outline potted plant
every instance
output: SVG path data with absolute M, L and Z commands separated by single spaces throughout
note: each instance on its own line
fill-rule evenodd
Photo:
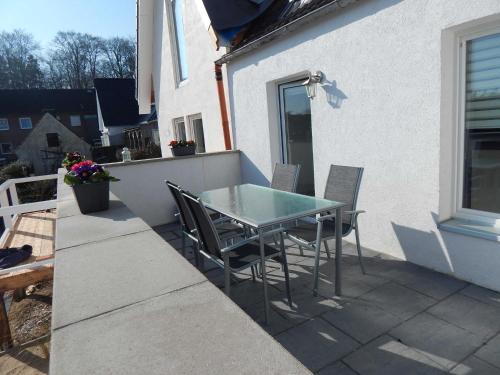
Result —
M 68 152 L 65 157 L 62 161 L 62 166 L 68 171 L 70 171 L 72 166 L 85 160 L 85 156 L 82 155 L 78 152 Z
M 182 156 L 191 155 L 195 154 L 196 146 L 195 142 L 192 140 L 187 141 L 181 140 L 179 141 L 173 140 L 168 144 L 171 149 L 174 156 Z
M 109 172 L 105 171 L 103 167 L 90 160 L 83 160 L 83 161 L 73 164 L 67 173 L 64 178 L 64 182 L 72 187 L 76 199 L 81 213 L 84 214 L 105 210 L 109 208 L 109 181 L 120 181 L 109 175 Z

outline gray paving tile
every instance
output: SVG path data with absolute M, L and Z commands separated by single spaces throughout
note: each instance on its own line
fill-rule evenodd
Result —
M 500 369 L 493 366 L 481 360 L 474 356 L 471 356 L 451 370 L 450 374 L 459 375 L 500 375 Z
M 324 319 L 362 343 L 366 343 L 401 323 L 403 319 L 396 315 L 389 313 L 373 304 L 362 300 L 353 299 L 348 301 L 344 301 L 339 307 L 331 310 L 322 315 Z
M 231 293 L 231 299 L 238 305 L 243 308 L 253 305 L 262 303 L 264 300 L 264 295 L 262 281 L 258 278 L 255 282 L 248 280 L 236 285 L 232 285 L 230 295 Z M 278 299 L 284 295 L 284 293 L 278 289 L 273 287 L 272 285 L 268 285 L 268 295 L 269 299 Z
M 300 264 L 290 264 L 289 267 L 290 287 L 293 294 L 305 292 L 306 290 L 310 290 L 312 295 L 312 287 L 313 279 L 312 272 L 310 267 L 305 267 Z M 282 291 L 286 291 L 285 274 L 280 268 L 274 270 L 268 274 L 268 278 L 271 283 Z
M 369 273 L 365 275 L 362 274 L 358 265 L 354 265 L 344 264 L 342 268 L 342 296 L 350 298 L 357 298 L 380 286 L 389 282 L 389 280 L 383 277 Z M 319 284 L 318 293 L 324 297 L 333 298 L 337 297 L 335 293 L 334 282 L 335 277 L 333 260 L 328 263 L 320 267 Z
M 282 344 L 285 348 L 308 368 L 312 371 L 316 371 L 337 360 L 351 352 L 360 345 L 355 341 L 320 318 L 314 318 L 276 336 L 276 340 Z
M 445 374 L 446 370 L 426 355 L 388 336 L 383 336 L 366 345 L 343 359 L 344 362 L 361 375 L 396 375 L 417 374 L 421 375 L 436 374 Z
M 438 300 L 443 299 L 468 285 L 467 282 L 459 280 L 450 276 L 420 267 L 408 270 L 408 272 L 403 272 L 397 277 L 397 281 L 403 285 L 413 289 Z
M 174 231 L 180 230 L 179 229 L 180 225 L 177 221 L 176 223 L 170 223 L 166 224 L 158 225 L 152 228 L 158 233 L 164 233 L 171 232 L 175 234 Z
M 277 298 L 271 299 L 271 305 L 281 314 L 297 324 L 311 318 L 321 314 L 333 308 L 339 308 L 339 304 L 332 299 L 328 299 L 320 296 L 315 297 L 312 295 L 312 291 L 308 291 L 308 292 L 296 295 L 292 295 L 292 307 L 289 306 L 288 301 L 284 295 L 281 295 Z
M 51 366 L 50 370 L 52 375 L 117 374 L 200 374 L 207 375 L 230 374 L 237 372 L 244 374 L 306 374 L 307 370 L 271 337 L 260 329 L 249 317 L 209 283 L 206 282 L 155 298 L 54 331 L 52 337 Z
M 379 287 L 359 298 L 375 305 L 389 313 L 397 316 L 403 319 L 407 319 L 429 307 L 437 301 L 412 290 L 394 283 L 390 282 Z
M 296 324 L 293 320 L 287 319 L 279 314 L 274 309 L 270 308 L 270 315 L 268 324 L 265 323 L 265 310 L 264 303 L 255 305 L 249 306 L 244 309 L 245 312 L 265 330 L 271 335 L 274 336 L 292 327 Z
M 491 337 L 500 331 L 500 309 L 492 306 L 481 303 L 474 299 L 465 296 L 461 294 L 455 294 L 429 309 L 428 312 L 446 321 L 465 329 L 486 339 Z
M 460 293 L 492 306 L 500 308 L 500 293 L 494 291 L 489 289 L 474 285 L 470 285 L 461 291 Z
M 475 354 L 478 358 L 487 362 L 499 368 L 500 368 L 500 335 L 497 335 L 492 339 Z
M 450 369 L 456 365 L 482 345 L 483 341 L 481 337 L 452 324 L 448 323 L 429 314 L 425 313 L 421 313 L 390 331 L 390 335 L 398 339 L 402 343 L 427 355 L 442 366 Z
M 347 366 L 341 362 L 337 362 L 333 364 L 328 366 L 327 366 L 321 370 L 316 374 L 320 375 L 356 375 L 356 373 Z
M 157 227 L 153 228 L 164 240 L 169 241 L 175 240 L 179 238 L 175 232 L 168 230 L 170 231 L 165 231 L 157 230 Z

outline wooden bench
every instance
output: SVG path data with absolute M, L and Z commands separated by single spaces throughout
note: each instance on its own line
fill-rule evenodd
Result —
M 23 291 L 27 286 L 43 281 L 53 279 L 53 265 L 51 260 L 54 256 L 54 246 L 55 224 L 56 217 L 55 210 L 47 210 L 20 214 L 2 247 L 19 247 L 26 244 L 33 246 L 32 256 L 12 269 L 12 271 L 0 269 L 0 344 L 3 348 L 10 347 L 13 345 L 6 307 L 5 308 L 4 296 L 5 292 L 13 290 L 19 290 Z

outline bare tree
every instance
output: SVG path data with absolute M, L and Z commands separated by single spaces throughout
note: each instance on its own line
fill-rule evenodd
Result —
M 0 88 L 9 89 L 19 88 L 24 89 L 41 87 L 43 84 L 43 73 L 40 66 L 38 54 L 40 49 L 38 43 L 36 43 L 32 35 L 20 30 L 15 30 L 11 32 L 0 32 Z
M 100 65 L 103 54 L 104 43 L 102 39 L 88 34 L 79 33 L 70 31 L 71 32 L 58 32 L 53 42 L 53 47 L 49 55 L 49 64 L 53 72 L 55 77 L 62 77 L 63 86 L 69 88 L 88 88 L 93 87 L 93 79 L 100 75 Z
M 105 41 L 105 57 L 103 62 L 104 72 L 107 76 L 115 78 L 134 78 L 135 72 L 135 42 L 133 39 L 129 38 L 114 37 Z

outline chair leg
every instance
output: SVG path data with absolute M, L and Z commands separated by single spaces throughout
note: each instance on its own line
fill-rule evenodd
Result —
M 300 255 L 303 256 L 304 255 L 302 246 L 299 245 L 299 247 Z
M 229 258 L 227 254 L 225 254 L 224 257 L 224 268 L 225 288 L 225 294 L 228 296 L 230 296 L 231 272 L 229 264 Z
M 182 235 L 182 248 L 181 252 L 183 257 L 187 256 L 186 255 L 185 246 L 186 248 L 186 238 L 185 238 L 186 236 L 183 231 L 182 233 L 181 231 Z
M 285 275 L 286 290 L 288 302 L 290 307 L 292 307 L 292 301 L 290 288 L 290 284 L 288 267 L 285 248 L 284 244 L 284 240 L 282 232 L 280 232 L 280 246 L 282 261 L 283 270 Z
M 193 244 L 193 249 L 195 261 L 195 265 L 199 270 L 200 266 L 199 264 L 200 262 L 199 244 L 198 241 L 195 241 Z
M 358 257 L 359 262 L 362 273 L 362 274 L 366 274 L 366 273 L 363 262 L 361 246 L 360 245 L 359 234 L 357 224 L 355 228 L 356 245 L 357 249 Z
M 256 280 L 255 275 L 255 271 L 254 266 L 251 266 L 252 280 L 254 283 Z
M 331 259 L 331 255 L 328 243 L 325 239 L 324 243 L 325 249 L 327 256 L 328 259 Z

